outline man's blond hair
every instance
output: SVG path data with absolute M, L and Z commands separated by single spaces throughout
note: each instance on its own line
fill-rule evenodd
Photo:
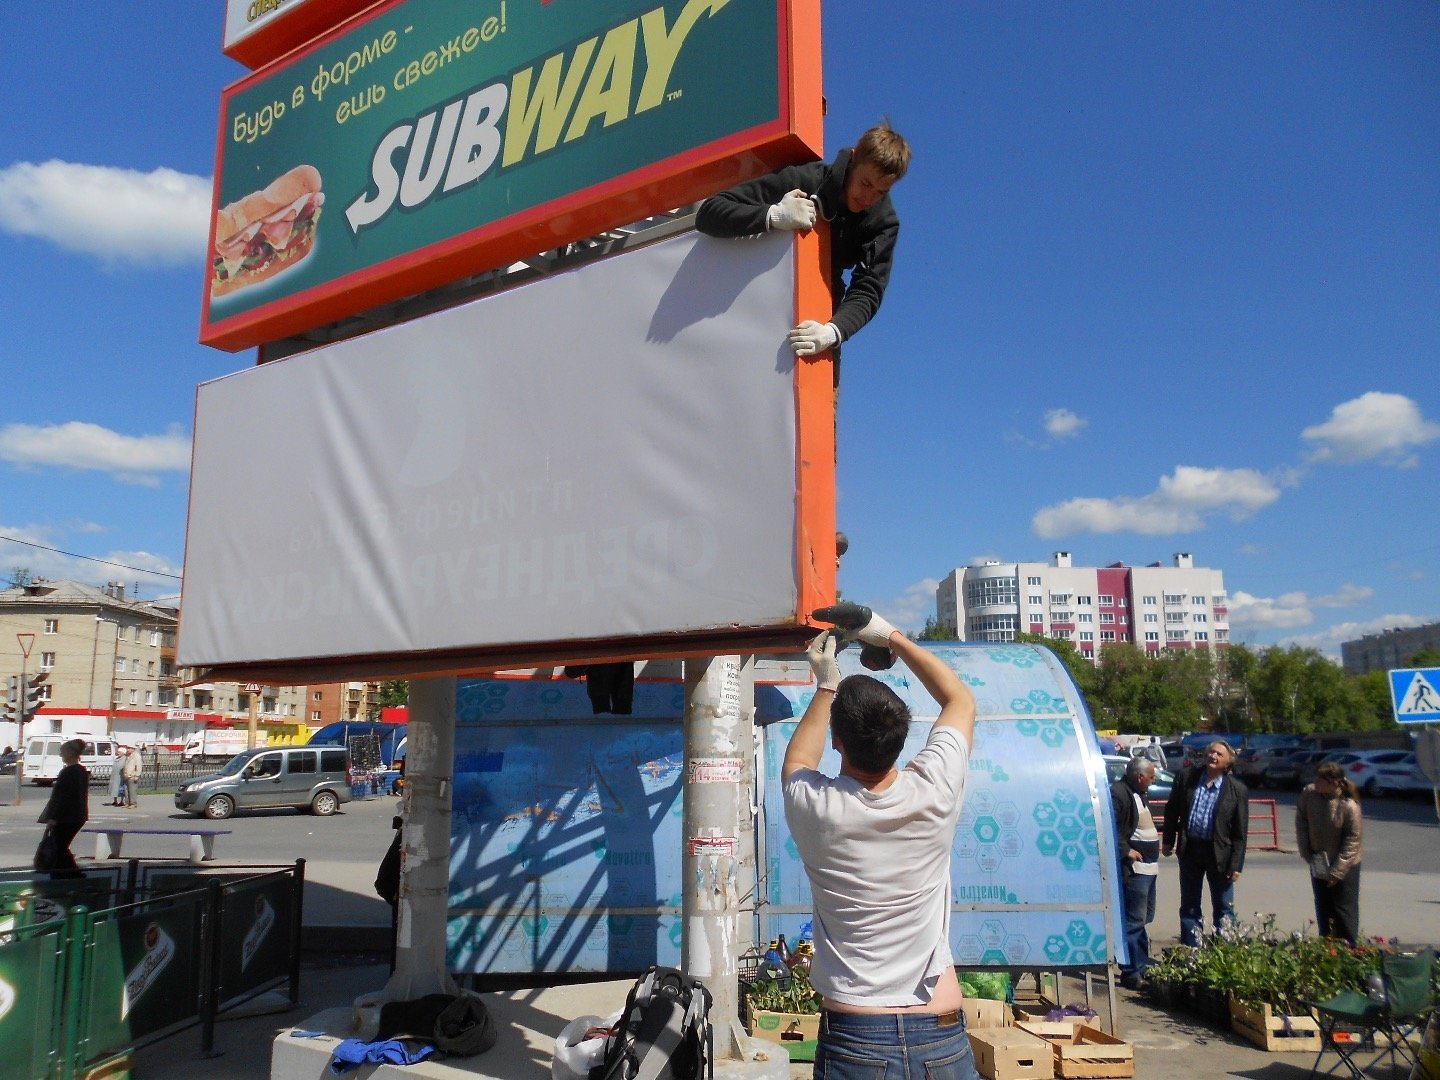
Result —
M 854 147 L 852 159 L 856 162 L 871 162 L 883 174 L 897 181 L 903 177 L 909 166 L 911 158 L 911 150 L 906 140 L 890 126 L 888 120 L 882 119 L 880 123 L 864 132 Z

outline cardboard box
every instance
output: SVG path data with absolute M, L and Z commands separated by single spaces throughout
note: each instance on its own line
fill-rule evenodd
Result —
M 1011 1022 L 1010 1010 L 1004 1002 L 981 998 L 965 997 L 962 1008 L 968 1030 L 995 1028 L 1009 1026 Z
M 1318 1054 L 1322 1045 L 1320 1029 L 1316 1020 L 1309 1016 L 1287 1016 L 1274 1012 L 1270 1005 L 1250 1006 L 1232 997 L 1230 1003 L 1231 1026 L 1234 1031 L 1267 1052 L 1304 1052 Z
M 1082 1025 L 1065 1032 L 1044 1035 L 1043 1040 L 1052 1047 L 1054 1075 L 1063 1078 L 1129 1078 L 1135 1076 L 1135 1058 L 1133 1045 L 1094 1027 Z M 1016 1026 L 1021 1030 L 1031 1031 L 1033 1024 L 1022 1023 Z
M 979 1074 L 991 1080 L 1052 1080 L 1054 1073 L 1053 1053 L 1049 1042 L 1018 1027 L 1007 1026 L 967 1032 Z
M 817 1040 L 820 1018 L 818 1013 L 804 1014 L 784 1013 L 756 1010 L 752 1014 L 752 1036 L 778 1043 L 809 1041 Z

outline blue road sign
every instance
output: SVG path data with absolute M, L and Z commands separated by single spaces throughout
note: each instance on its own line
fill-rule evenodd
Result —
M 1399 724 L 1440 722 L 1440 668 L 1425 669 L 1402 669 L 1389 671 L 1389 675 L 1394 713 Z

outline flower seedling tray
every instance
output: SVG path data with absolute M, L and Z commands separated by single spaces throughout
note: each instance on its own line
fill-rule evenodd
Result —
M 1232 1030 L 1267 1052 L 1305 1052 L 1318 1054 L 1322 1046 L 1319 1024 L 1309 1015 L 1286 1015 L 1275 1012 L 1268 1004 L 1251 1006 L 1232 997 L 1230 1007 Z

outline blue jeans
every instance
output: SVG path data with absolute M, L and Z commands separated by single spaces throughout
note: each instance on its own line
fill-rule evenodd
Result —
M 1207 840 L 1196 840 L 1191 837 L 1179 861 L 1180 914 L 1181 944 L 1198 946 L 1203 925 L 1202 888 L 1208 884 L 1211 900 L 1214 925 L 1217 930 L 1227 918 L 1233 924 L 1236 920 L 1234 905 L 1234 883 L 1221 873 L 1216 863 L 1212 844 Z
M 1124 929 L 1129 957 L 1128 963 L 1121 968 L 1122 976 L 1140 977 L 1151 964 L 1147 924 L 1153 921 L 1155 914 L 1157 876 L 1134 873 L 1125 869 L 1123 883 Z
M 914 1014 L 859 1015 L 826 1011 L 822 1015 L 813 1075 L 818 1080 L 979 1080 L 962 1015 L 957 1023 L 941 1026 L 934 1015 Z

